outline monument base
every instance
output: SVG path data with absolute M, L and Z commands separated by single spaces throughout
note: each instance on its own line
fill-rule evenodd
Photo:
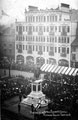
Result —
M 45 97 L 45 95 L 41 92 L 43 91 L 37 92 L 32 91 L 27 97 L 28 98 L 23 99 L 21 103 L 23 105 L 30 105 L 31 107 L 32 103 L 34 107 L 37 107 L 38 105 L 39 103 L 41 108 L 42 107 L 43 107 L 48 105 L 48 101 Z

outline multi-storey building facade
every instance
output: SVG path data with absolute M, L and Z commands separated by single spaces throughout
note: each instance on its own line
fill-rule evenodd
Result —
M 4 57 L 5 56 L 12 59 L 15 59 L 15 28 L 14 24 L 11 24 L 11 26 L 5 27 L 2 31 L 0 35 L 0 57 Z
M 78 20 L 77 22 L 76 35 L 75 40 L 72 42 L 71 47 L 71 66 L 76 67 L 78 68 Z
M 37 10 L 39 9 L 37 7 L 29 6 L 29 11 L 25 10 L 25 22 L 17 22 L 16 20 L 16 25 L 15 40 L 16 38 L 15 45 L 15 61 L 18 62 L 23 62 L 28 64 L 32 63 L 37 64 L 50 63 L 60 65 L 70 66 L 71 56 L 71 44 L 75 38 L 76 22 L 71 21 L 71 15 L 69 5 L 65 4 L 61 4 L 61 5 L 59 8 L 55 9 Z

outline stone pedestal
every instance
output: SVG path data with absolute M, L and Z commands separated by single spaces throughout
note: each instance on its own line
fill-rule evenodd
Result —
M 28 105 L 32 105 L 33 104 L 35 108 L 40 102 L 41 107 L 42 106 L 47 106 L 48 102 L 49 101 L 45 98 L 45 94 L 43 94 L 42 89 L 42 81 L 44 80 L 41 79 L 39 80 L 37 80 L 31 83 L 31 93 L 26 97 L 28 98 L 23 99 L 21 103 L 22 104 L 26 105 L 24 104 Z

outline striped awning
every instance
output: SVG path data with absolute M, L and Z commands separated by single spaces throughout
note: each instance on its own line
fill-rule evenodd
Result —
M 61 74 L 70 75 L 71 77 L 71 75 L 75 76 L 77 74 L 78 70 L 78 68 L 74 68 L 70 67 L 60 66 L 49 64 L 43 64 L 43 66 L 41 66 L 40 70 L 41 68 L 41 71 L 54 73 Z

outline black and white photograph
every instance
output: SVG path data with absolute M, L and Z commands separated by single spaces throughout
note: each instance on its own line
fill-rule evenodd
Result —
M 78 120 L 78 0 L 0 0 L 0 120 Z

